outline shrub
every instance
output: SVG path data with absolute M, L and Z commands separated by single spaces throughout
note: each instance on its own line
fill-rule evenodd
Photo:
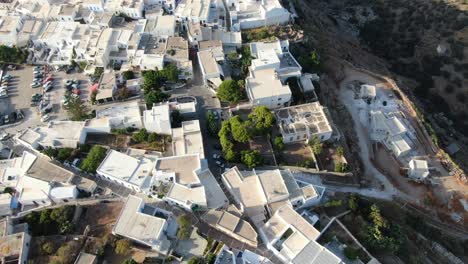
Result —
M 342 162 L 337 162 L 335 165 L 335 172 L 339 172 L 342 173 L 346 172 L 348 168 L 347 169 L 347 164 Z
M 56 249 L 54 243 L 53 243 L 49 241 L 44 243 L 41 246 L 41 250 L 43 254 L 47 255 L 51 255 L 55 253 Z
M 285 145 L 284 147 L 283 138 L 280 136 L 276 136 L 274 140 L 274 145 L 276 149 L 280 151 L 284 149 Z
M 186 215 L 182 215 L 178 217 L 177 218 L 177 222 L 179 226 L 179 229 L 177 233 L 177 237 L 181 240 L 185 240 L 189 238 L 191 233 L 191 223 L 189 217 Z
M 230 79 L 228 80 L 224 80 L 219 87 L 217 93 L 217 95 L 220 100 L 228 102 L 232 104 L 238 103 L 242 98 L 242 93 L 240 89 L 239 84 L 234 80 Z
M 61 148 L 63 149 L 59 149 L 57 156 L 57 160 L 61 162 L 63 162 L 67 160 L 72 156 L 73 150 L 74 149 L 68 148 Z
M 81 169 L 86 172 L 91 173 L 95 173 L 97 168 L 98 168 L 103 159 L 105 158 L 107 150 L 104 148 L 96 145 L 92 147 L 87 156 L 83 161 L 81 165 Z
M 144 129 L 144 128 L 140 130 L 132 136 L 132 140 L 136 142 L 136 143 L 140 143 L 148 141 L 149 134 L 146 129 Z
M 119 239 L 121 240 L 117 240 L 115 244 L 115 253 L 121 255 L 127 255 L 130 251 L 131 246 L 131 242 L 127 239 Z
M 259 151 L 253 150 L 243 150 L 245 151 L 241 151 L 241 159 L 242 163 L 246 165 L 249 168 L 254 168 L 263 164 L 263 158 L 260 153 Z
M 350 260 L 356 260 L 358 257 L 358 250 L 355 249 L 349 246 L 348 246 L 344 249 L 344 253 L 347 259 L 348 258 Z

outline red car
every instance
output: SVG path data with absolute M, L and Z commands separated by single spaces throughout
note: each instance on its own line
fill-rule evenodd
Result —
M 50 75 L 49 74 L 46 78 L 46 79 L 43 80 L 43 84 L 47 83 L 48 82 L 53 80 L 52 76 Z

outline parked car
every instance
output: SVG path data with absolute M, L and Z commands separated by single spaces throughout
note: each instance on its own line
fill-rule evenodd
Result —
M 5 115 L 3 118 L 4 124 L 6 124 L 10 123 L 9 115 Z
M 49 120 L 50 119 L 50 115 L 48 114 L 45 115 L 41 117 L 41 122 L 45 122 Z
M 43 81 L 44 85 L 45 84 L 50 81 L 53 81 L 53 78 L 51 77 L 46 77 Z
M 218 159 L 222 156 L 220 155 L 215 153 L 214 155 L 213 153 L 213 159 Z
M 32 88 L 37 88 L 41 86 L 42 85 L 38 82 L 33 82 L 31 85 Z
M 0 86 L 0 90 L 8 90 L 8 86 Z
M 45 114 L 49 113 L 52 109 L 53 105 L 52 107 L 52 104 L 48 103 L 50 104 L 48 104 L 40 109 L 41 114 Z
M 52 81 L 50 80 L 46 82 L 42 82 L 45 84 L 43 85 L 44 87 L 52 84 Z
M 54 87 L 51 85 L 44 87 L 44 92 L 48 92 Z
M 218 160 L 217 162 L 216 160 L 216 165 L 221 168 L 224 168 L 225 166 L 223 162 L 222 164 L 222 162 Z

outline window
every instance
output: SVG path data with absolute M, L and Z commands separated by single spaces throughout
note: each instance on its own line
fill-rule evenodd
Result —
M 282 100 L 281 96 L 279 99 L 278 97 L 278 101 L 281 101 Z

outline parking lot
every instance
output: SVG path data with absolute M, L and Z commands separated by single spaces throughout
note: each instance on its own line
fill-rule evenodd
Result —
M 12 78 L 8 85 L 8 98 L 4 98 L 0 99 L 0 115 L 8 114 L 20 110 L 24 114 L 24 119 L 16 124 L 4 128 L 5 131 L 11 134 L 15 134 L 19 131 L 29 128 L 33 128 L 44 124 L 41 119 L 38 107 L 31 105 L 31 98 L 35 93 L 43 94 L 43 87 L 32 88 L 31 84 L 33 80 L 33 66 L 21 66 L 14 70 L 4 70 L 4 74 L 10 74 Z M 81 93 L 80 97 L 85 100 L 88 98 L 87 88 L 89 85 L 89 78 L 83 74 L 79 73 L 75 73 L 67 74 L 62 71 L 52 71 L 53 81 L 53 88 L 48 92 L 43 95 L 43 100 L 52 103 L 52 109 L 49 115 L 51 120 L 65 120 L 68 118 L 65 109 L 62 108 L 61 102 L 65 93 L 64 84 L 67 79 L 75 79 L 81 81 L 80 88 Z

